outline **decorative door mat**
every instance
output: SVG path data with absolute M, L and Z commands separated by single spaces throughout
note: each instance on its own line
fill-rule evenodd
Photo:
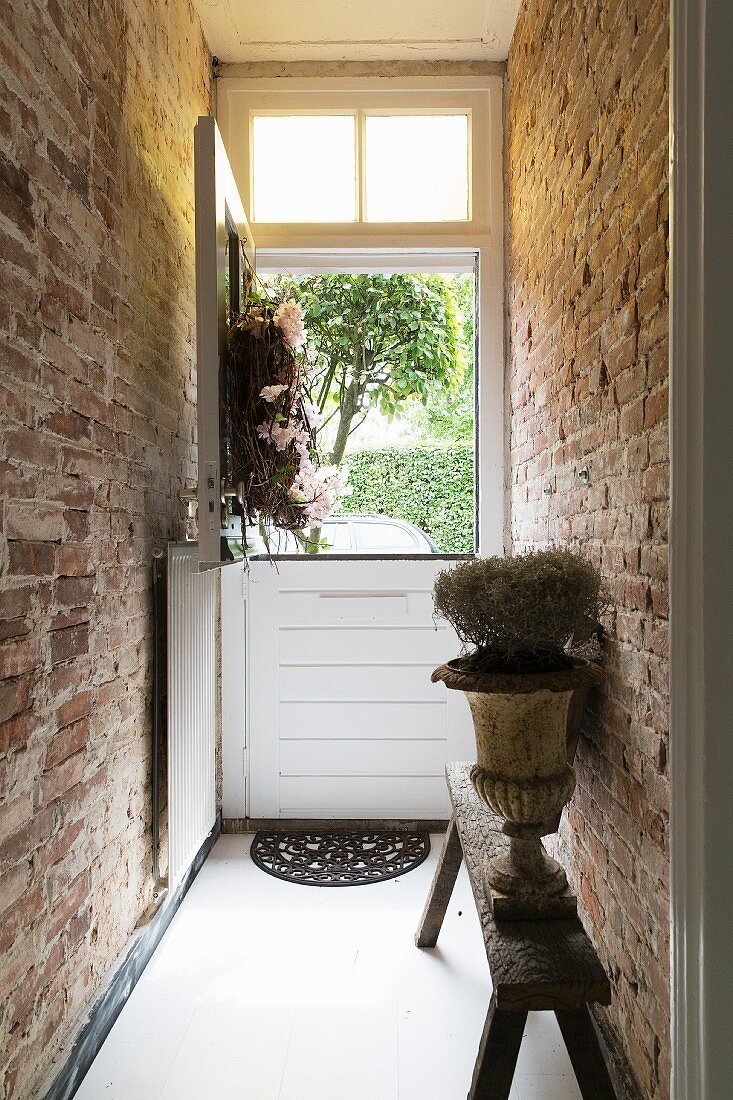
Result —
M 286 881 L 313 886 L 333 887 L 356 886 L 387 880 L 402 875 L 423 863 L 431 851 L 428 832 L 390 832 L 368 833 L 360 832 L 278 833 L 256 832 L 251 848 L 252 861 L 263 871 Z

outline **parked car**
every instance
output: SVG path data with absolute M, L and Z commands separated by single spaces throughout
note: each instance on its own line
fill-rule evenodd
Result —
M 322 553 L 374 554 L 437 554 L 441 551 L 432 538 L 418 527 L 410 522 L 383 515 L 345 515 L 331 518 L 322 525 L 322 537 L 326 539 L 329 545 Z M 270 536 L 270 553 L 275 554 L 296 554 L 304 552 L 293 532 L 273 530 Z M 235 556 L 239 558 L 242 554 L 241 539 L 241 522 L 239 517 L 231 517 L 230 527 L 222 532 Z M 247 528 L 247 554 L 265 554 L 267 550 L 263 539 L 257 529 Z

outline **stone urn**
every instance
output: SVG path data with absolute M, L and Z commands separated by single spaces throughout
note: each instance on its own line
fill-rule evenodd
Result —
M 584 692 L 605 678 L 601 667 L 584 661 L 566 670 L 542 673 L 480 673 L 467 670 L 465 659 L 459 658 L 437 668 L 431 678 L 466 693 L 474 723 L 478 759 L 471 769 L 471 781 L 480 799 L 503 820 L 502 831 L 509 836 L 509 847 L 489 862 L 484 876 L 496 919 L 530 919 L 568 916 L 576 913 L 576 899 L 569 891 L 565 871 L 545 851 L 540 837 L 557 831 L 559 813 L 569 801 L 575 788 L 575 774 L 567 756 L 568 713 L 574 692 Z

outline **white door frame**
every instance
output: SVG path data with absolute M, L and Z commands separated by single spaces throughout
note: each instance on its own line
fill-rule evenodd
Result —
M 505 421 L 504 348 L 503 101 L 503 80 L 500 75 L 458 76 L 447 74 L 436 77 L 331 78 L 327 77 L 273 79 L 224 76 L 217 81 L 217 118 L 246 210 L 252 216 L 248 121 L 251 109 L 358 109 L 368 106 L 408 110 L 440 103 L 452 108 L 470 107 L 476 120 L 471 139 L 472 216 L 466 223 L 332 223 L 279 226 L 250 222 L 260 250 L 279 250 L 316 253 L 421 251 L 427 253 L 478 252 L 480 289 L 478 358 L 479 394 L 478 438 L 481 456 L 478 513 L 478 538 L 481 555 L 503 554 L 506 542 L 505 485 L 506 426 Z
M 733 678 L 729 656 L 733 605 L 732 562 L 733 498 L 728 481 L 733 466 L 732 391 L 728 329 L 733 293 L 730 258 L 733 238 L 730 113 L 733 102 L 733 81 L 725 45 L 733 40 L 733 9 L 723 0 L 672 0 L 671 78 L 671 210 L 672 252 L 670 373 L 671 485 L 670 556 L 671 621 L 670 644 L 672 1059 L 672 1095 L 675 1100 L 713 1100 L 729 1094 L 733 1070 L 729 1000 L 733 984 L 733 939 L 729 927 L 733 904 L 733 861 L 728 853 L 733 826 L 731 779 L 733 772 Z

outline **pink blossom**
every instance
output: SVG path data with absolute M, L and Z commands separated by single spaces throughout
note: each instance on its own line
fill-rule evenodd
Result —
M 287 447 L 294 437 L 295 429 L 293 425 L 289 424 L 282 425 L 280 424 L 263 422 L 257 426 L 257 433 L 261 439 L 269 441 L 275 446 L 278 451 L 284 451 Z
M 262 389 L 259 396 L 267 402 L 272 403 L 276 400 L 279 395 L 286 391 L 289 387 L 284 384 L 275 384 L 273 385 L 267 386 Z
M 323 425 L 323 417 L 319 409 L 311 401 L 303 400 L 303 412 L 306 423 L 312 431 L 317 431 Z
M 284 451 L 294 441 L 300 454 L 309 439 L 309 432 L 290 421 L 284 424 L 263 422 L 259 424 L 256 429 L 259 437 L 272 443 L 278 451 Z
M 294 299 L 280 305 L 274 315 L 273 320 L 276 326 L 280 328 L 285 343 L 294 350 L 299 350 L 305 345 L 307 337 L 304 325 L 301 307 Z
M 299 471 L 289 491 L 290 498 L 302 507 L 303 514 L 313 523 L 321 523 L 331 514 L 338 503 L 348 492 L 345 486 L 343 477 L 337 466 L 316 467 L 308 456 L 303 455 Z

